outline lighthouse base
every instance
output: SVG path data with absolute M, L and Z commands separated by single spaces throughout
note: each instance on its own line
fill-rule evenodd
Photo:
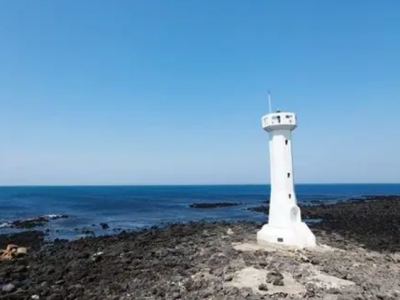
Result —
M 273 243 L 302 248 L 309 247 L 316 247 L 316 240 L 314 235 L 307 225 L 303 222 L 299 222 L 291 225 L 290 227 L 284 228 L 278 227 L 274 227 L 269 224 L 265 224 L 260 231 L 257 232 L 257 241 L 260 245 L 268 243 Z

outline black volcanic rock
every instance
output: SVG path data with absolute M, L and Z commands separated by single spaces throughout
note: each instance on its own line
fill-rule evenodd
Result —
M 1 234 L 0 237 L 0 249 L 5 249 L 8 244 L 15 244 L 21 247 L 26 247 L 32 249 L 39 249 L 42 245 L 44 241 L 44 237 L 45 235 L 43 232 L 34 230 L 35 231 L 27 231 L 19 233 L 11 234 Z
M 251 211 L 265 213 L 267 214 L 269 211 L 269 206 L 265 205 L 262 205 L 253 207 L 246 208 Z
M 218 203 L 193 203 L 188 206 L 191 208 L 215 208 L 224 207 L 239 206 L 240 204 L 240 203 L 222 202 Z
M 338 295 L 338 299 L 399 299 L 400 281 L 394 280 L 400 271 L 400 240 L 397 226 L 400 219 L 400 199 L 391 197 L 354 202 L 302 207 L 303 215 L 323 217 L 322 223 L 311 225 L 318 242 L 342 249 L 346 251 L 301 251 L 301 256 L 296 252 L 287 255 L 280 252 L 248 251 L 237 250 L 234 245 L 239 242 L 254 242 L 255 234 L 262 224 L 246 222 L 192 222 L 185 224 L 172 224 L 162 228 L 153 228 L 135 232 L 122 232 L 116 235 L 84 238 L 72 241 L 58 240 L 51 244 L 44 244 L 42 232 L 30 231 L 14 235 L 0 235 L 0 244 L 3 249 L 9 242 L 29 248 L 27 255 L 17 259 L 0 261 L 0 299 L 78 299 L 82 300 L 109 299 L 192 299 L 302 299 L 303 295 L 283 297 L 281 293 L 265 296 L 256 293 L 282 287 L 285 283 L 282 277 L 289 272 L 297 282 L 305 286 L 310 299 L 324 299 L 325 295 Z M 253 290 L 245 287 L 232 286 L 237 279 L 236 272 L 250 266 L 265 271 L 265 282 Z M 311 267 L 327 275 L 355 282 L 343 290 L 313 286 L 308 279 L 314 273 L 310 271 Z M 303 263 L 306 257 L 311 263 Z M 229 230 L 235 234 L 226 234 Z
M 100 223 L 101 228 L 104 229 L 108 229 L 109 227 L 110 226 L 106 223 Z
M 68 216 L 66 215 L 50 215 L 46 216 L 40 216 L 32 218 L 17 220 L 6 223 L 8 227 L 14 228 L 25 229 L 30 229 L 35 227 L 39 227 L 43 226 L 51 220 L 55 220 L 59 219 L 68 218 Z
M 303 219 L 321 219 L 324 221 L 310 225 L 311 227 L 340 235 L 345 243 L 346 240 L 351 240 L 361 244 L 368 248 L 379 251 L 384 249 L 388 251 L 400 251 L 400 233 L 399 229 L 400 221 L 400 196 L 391 195 L 387 196 L 383 195 L 375 196 L 368 195 L 363 197 L 350 199 L 349 201 L 344 202 L 314 205 L 299 205 Z M 268 214 L 269 206 L 248 207 L 249 210 Z
M 31 228 L 35 227 L 42 226 L 48 222 L 50 220 L 44 217 L 37 217 L 35 218 L 23 220 L 18 220 L 11 222 L 11 227 L 22 228 Z

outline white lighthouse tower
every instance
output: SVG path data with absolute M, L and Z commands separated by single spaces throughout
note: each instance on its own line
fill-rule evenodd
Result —
M 296 246 L 301 248 L 308 247 L 312 247 L 316 245 L 315 237 L 307 225 L 301 219 L 301 213 L 297 203 L 294 187 L 292 157 L 292 142 L 291 138 L 292 132 L 297 126 L 296 115 L 290 112 L 275 111 L 268 114 L 262 117 L 262 126 L 269 134 L 270 168 L 270 174 L 271 188 L 268 224 L 265 224 L 257 234 L 257 240 L 259 244 L 268 243 L 279 243 L 291 246 Z

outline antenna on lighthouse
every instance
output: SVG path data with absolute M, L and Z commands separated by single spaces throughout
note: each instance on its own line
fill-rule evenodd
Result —
M 268 98 L 269 108 L 269 112 L 272 113 L 272 109 L 271 98 L 271 94 L 269 89 L 268 92 Z

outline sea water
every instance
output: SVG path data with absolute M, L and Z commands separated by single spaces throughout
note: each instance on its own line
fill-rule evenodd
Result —
M 250 211 L 246 208 L 253 206 L 262 205 L 269 197 L 269 185 L 214 185 L 212 186 L 76 186 L 54 187 L 0 187 L 0 234 L 15 231 L 6 226 L 7 222 L 41 216 L 61 214 L 70 216 L 68 218 L 51 221 L 41 229 L 50 229 L 50 236 L 73 238 L 79 236 L 83 228 L 93 231 L 97 234 L 109 233 L 117 228 L 126 229 L 139 229 L 171 223 L 204 220 L 212 221 L 223 220 L 232 221 L 243 220 L 263 222 L 267 219 L 264 214 Z M 321 184 L 315 185 L 297 184 L 296 191 L 298 202 L 313 204 L 342 201 L 355 197 L 366 195 L 400 194 L 400 184 Z M 190 208 L 189 204 L 203 202 L 233 202 L 242 204 L 237 206 L 208 209 L 198 209 Z M 103 222 L 108 223 L 110 229 L 104 230 L 98 225 Z

